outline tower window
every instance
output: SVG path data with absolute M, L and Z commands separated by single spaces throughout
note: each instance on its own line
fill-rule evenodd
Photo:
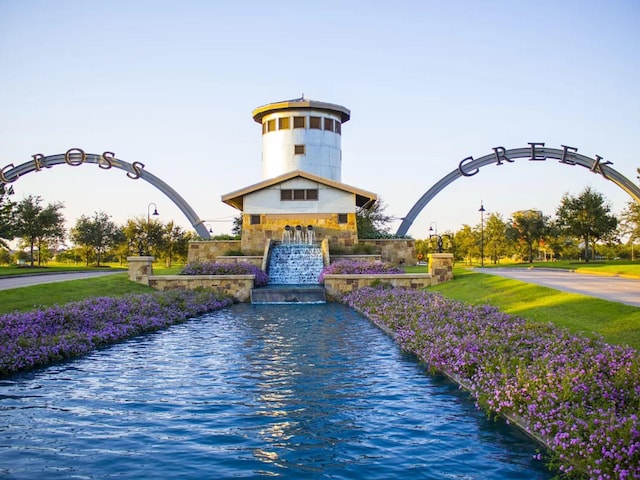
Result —
M 341 134 L 341 123 L 339 121 L 335 121 L 335 131 L 337 134 Z
M 305 128 L 306 124 L 306 117 L 296 116 L 297 117 L 293 117 L 293 128 Z
M 286 129 L 290 129 L 290 118 L 288 117 L 282 117 L 278 119 L 278 128 L 279 130 Z
M 324 130 L 331 131 L 335 130 L 334 129 L 333 124 L 334 123 L 333 119 L 328 118 L 324 118 Z
M 305 153 L 305 145 L 303 144 L 301 145 L 294 145 L 294 154 L 297 155 L 304 155 Z
M 338 223 L 340 224 L 344 224 L 348 223 L 348 214 L 344 213 L 339 213 L 338 216 Z
M 321 129 L 321 117 L 310 116 L 309 119 L 309 125 L 310 129 Z
M 276 130 L 276 126 L 275 119 L 269 119 L 267 123 L 267 131 L 269 132 L 274 131 Z
M 311 201 L 318 200 L 318 189 L 282 189 L 280 192 L 281 197 L 281 201 Z

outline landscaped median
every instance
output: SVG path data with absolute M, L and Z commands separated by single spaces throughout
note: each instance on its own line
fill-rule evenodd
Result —
M 79 356 L 106 345 L 113 344 L 138 335 L 158 330 L 233 304 L 231 297 L 221 297 L 210 291 L 183 291 L 159 292 L 114 298 L 108 297 L 99 297 L 38 310 L 0 315 L 0 376 L 9 374 L 73 357 Z
M 629 347 L 613 346 L 599 340 L 576 336 L 554 326 L 529 323 L 488 306 L 472 306 L 445 299 L 440 295 L 423 291 L 393 288 L 362 288 L 345 295 L 342 301 L 363 314 L 384 329 L 391 332 L 403 350 L 413 353 L 433 371 L 443 372 L 456 380 L 474 396 L 478 405 L 492 415 L 500 415 L 513 420 L 549 448 L 549 465 L 570 476 L 600 479 L 623 479 L 640 478 L 640 358 L 637 351 Z

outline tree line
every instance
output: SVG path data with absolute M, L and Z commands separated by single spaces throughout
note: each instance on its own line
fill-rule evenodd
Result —
M 164 261 L 168 267 L 175 261 L 182 262 L 186 261 L 189 242 L 200 238 L 197 234 L 185 230 L 171 221 L 165 223 L 155 219 L 137 218 L 127 220 L 126 225 L 119 225 L 112 221 L 110 216 L 104 212 L 96 212 L 91 216 L 81 216 L 70 230 L 66 231 L 62 203 L 58 202 L 44 204 L 41 197 L 30 195 L 18 202 L 13 202 L 10 197 L 14 191 L 0 187 L 0 263 L 8 264 L 18 260 L 28 262 L 32 266 L 41 265 L 54 257 L 59 262 L 81 262 L 90 265 L 100 266 L 108 262 L 124 263 L 129 255 L 152 255 Z M 9 242 L 18 239 L 19 250 L 12 257 Z M 65 240 L 70 239 L 74 246 L 66 249 Z
M 635 259 L 640 252 L 634 252 L 634 243 L 640 236 L 640 204 L 631 200 L 618 217 L 611 213 L 611 207 L 603 195 L 595 191 L 591 187 L 587 187 L 576 196 L 564 194 L 553 218 L 536 209 L 513 212 L 507 221 L 498 213 L 489 214 L 480 224 L 474 226 L 464 225 L 459 231 L 440 234 L 440 245 L 445 251 L 454 253 L 455 260 L 470 264 L 478 259 L 496 264 L 503 259 L 531 262 L 541 260 L 581 260 L 587 262 L 600 258 Z M 416 240 L 416 249 L 420 259 L 438 250 L 437 236 L 433 235 L 425 240 Z

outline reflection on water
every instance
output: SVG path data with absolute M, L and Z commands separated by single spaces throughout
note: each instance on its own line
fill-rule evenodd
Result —
M 443 379 L 430 377 L 414 359 L 399 352 L 394 342 L 365 319 L 342 305 L 247 305 L 240 305 L 93 354 L 88 357 L 0 382 L 0 472 L 10 478 L 253 478 L 260 477 L 301 478 L 388 479 L 408 476 L 430 479 L 545 479 L 553 477 L 533 457 L 538 446 L 514 429 L 485 419 L 465 393 Z

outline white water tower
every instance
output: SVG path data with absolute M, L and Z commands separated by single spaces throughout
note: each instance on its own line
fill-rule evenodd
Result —
M 256 108 L 252 113 L 253 119 L 262 125 L 262 177 L 266 180 L 296 170 L 300 170 L 340 182 L 341 178 L 341 125 L 350 119 L 350 111 L 343 106 L 306 99 L 304 97 L 273 103 Z

